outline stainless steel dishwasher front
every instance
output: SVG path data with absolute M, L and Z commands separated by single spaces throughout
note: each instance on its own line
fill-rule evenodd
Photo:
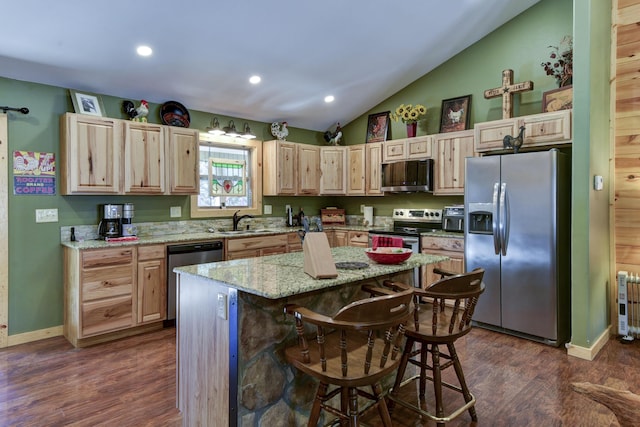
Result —
M 164 325 L 169 326 L 175 325 L 176 313 L 176 282 L 177 276 L 173 271 L 174 268 L 183 266 L 223 261 L 223 241 L 209 241 L 211 242 L 192 243 L 167 246 L 167 275 L 168 279 L 167 302 L 167 320 Z

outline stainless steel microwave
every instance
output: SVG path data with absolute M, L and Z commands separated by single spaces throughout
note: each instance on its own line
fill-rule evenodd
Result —
M 424 160 L 412 160 L 383 164 L 382 167 L 382 191 L 387 192 L 433 192 L 433 167 L 434 163 L 433 159 L 426 159 Z

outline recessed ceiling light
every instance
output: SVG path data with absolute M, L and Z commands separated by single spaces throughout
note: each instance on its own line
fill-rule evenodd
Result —
M 138 55 L 143 56 L 150 56 L 153 52 L 151 48 L 149 46 L 141 45 L 142 46 L 138 46 L 136 50 Z
M 335 99 L 333 95 L 329 95 L 325 97 L 324 100 L 326 103 L 330 103 L 334 101 Z
M 250 77 L 249 82 L 252 84 L 256 84 L 260 83 L 261 79 L 261 77 L 257 75 L 254 75 Z

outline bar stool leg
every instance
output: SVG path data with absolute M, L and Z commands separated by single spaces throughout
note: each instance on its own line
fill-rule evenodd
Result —
M 454 368 L 463 393 L 464 398 L 467 403 L 471 401 L 472 397 L 467 385 L 465 379 L 461 364 L 458 357 L 453 343 L 447 344 L 449 353 L 453 361 Z M 473 422 L 474 421 L 477 421 L 477 416 L 475 406 L 471 406 L 468 410 Z
M 313 404 L 309 417 L 308 423 L 308 427 L 316 427 L 320 416 L 321 404 L 326 394 L 329 385 L 321 382 L 318 387 L 317 393 L 315 398 Z
M 409 337 L 407 337 L 405 347 L 398 367 L 396 376 L 394 384 L 391 391 L 391 396 L 397 396 L 404 376 L 413 345 L 415 341 Z M 393 410 L 395 403 L 393 400 L 389 400 L 388 405 L 389 410 Z
M 432 362 L 434 389 L 436 404 L 436 417 L 440 418 L 444 417 L 444 413 L 442 393 L 441 366 L 440 368 L 440 357 L 438 345 L 432 344 L 431 348 L 432 358 Z M 437 427 L 444 427 L 446 423 L 437 423 Z
M 420 343 L 420 368 L 419 391 L 419 397 L 421 400 L 425 400 L 426 380 L 426 374 L 428 359 L 428 345 L 424 343 Z
M 383 426 L 388 427 L 392 427 L 392 424 L 389 411 L 384 398 L 382 398 L 383 391 L 382 387 L 380 383 L 377 383 L 372 386 L 372 390 L 377 402 L 379 415 L 383 422 Z
M 348 415 L 350 419 L 350 424 L 349 422 L 350 427 L 358 427 L 358 395 L 356 387 L 349 387 L 349 411 Z

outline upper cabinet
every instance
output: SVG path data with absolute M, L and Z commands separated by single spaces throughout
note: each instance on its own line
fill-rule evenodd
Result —
M 381 176 L 382 170 L 383 142 L 376 142 L 374 143 L 369 143 L 365 145 L 366 152 L 365 155 L 365 182 L 366 194 L 369 195 L 382 196 L 383 194 L 381 189 L 382 183 Z
M 199 194 L 199 173 L 198 169 L 199 153 L 199 131 L 196 129 L 191 129 L 168 126 L 165 130 L 166 135 L 165 139 L 168 140 L 166 157 L 168 166 L 166 170 L 168 174 L 168 190 L 170 194 L 182 194 L 195 195 Z
M 572 139 L 571 130 L 571 110 L 562 110 L 553 112 L 544 113 L 475 124 L 474 130 L 475 134 L 475 152 L 499 151 L 505 149 L 503 141 L 506 135 L 517 137 L 520 131 L 520 127 L 524 126 L 523 143 L 521 149 L 537 147 L 551 146 L 570 143 Z
M 267 196 L 288 195 L 318 195 L 320 191 L 320 147 L 311 145 L 277 140 L 263 141 L 263 195 Z
M 60 118 L 61 140 L 61 195 L 82 194 L 138 194 L 142 195 L 181 194 L 197 194 L 199 178 L 198 173 L 198 131 L 194 130 L 76 114 L 68 112 Z
M 434 148 L 436 154 L 434 176 L 434 195 L 464 195 L 465 171 L 465 158 L 474 156 L 474 130 L 466 130 L 457 132 L 439 134 L 435 135 Z
M 113 119 L 106 119 L 87 115 L 65 114 L 60 119 L 61 146 L 60 150 L 62 170 L 59 175 L 61 182 L 61 195 L 78 194 L 120 194 L 120 160 L 122 156 L 122 121 Z
M 432 147 L 433 135 L 426 135 L 417 137 L 385 141 L 383 144 L 383 163 L 388 163 L 405 160 L 416 160 L 430 158 L 432 157 Z
M 381 190 L 381 169 L 383 142 L 375 142 L 348 146 L 348 165 L 347 194 L 356 196 L 365 195 L 378 196 L 383 194 Z
M 345 195 L 347 191 L 347 147 L 339 146 L 328 146 L 320 148 L 321 169 L 320 192 L 321 195 Z

